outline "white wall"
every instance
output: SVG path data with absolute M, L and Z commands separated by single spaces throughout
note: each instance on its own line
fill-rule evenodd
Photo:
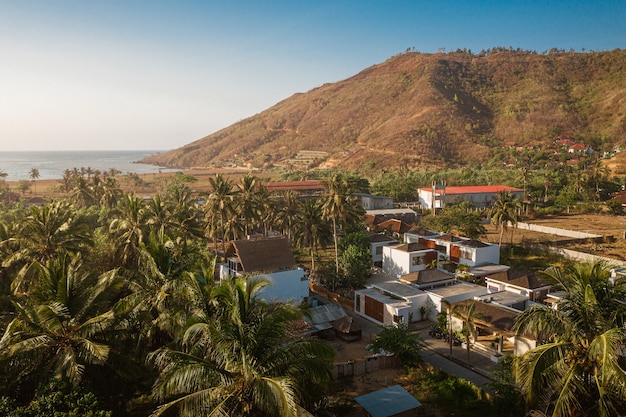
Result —
M 272 285 L 264 288 L 259 297 L 270 302 L 288 302 L 299 303 L 309 296 L 309 281 L 303 268 L 294 270 L 273 273 L 266 275 L 270 278 Z
M 459 263 L 464 264 L 470 266 L 478 266 L 486 264 L 491 264 L 498 265 L 500 262 L 500 247 L 497 245 L 490 245 L 485 247 L 479 248 L 472 248 L 474 253 L 471 260 L 462 258 L 459 259 Z
M 412 265 L 412 258 L 416 256 L 426 257 L 426 253 L 430 250 L 412 252 L 408 252 L 394 249 L 394 247 L 386 246 L 383 249 L 382 269 L 384 273 L 392 277 L 398 278 L 409 273 L 424 270 L 426 269 L 425 259 L 424 259 L 422 263 L 418 265 Z

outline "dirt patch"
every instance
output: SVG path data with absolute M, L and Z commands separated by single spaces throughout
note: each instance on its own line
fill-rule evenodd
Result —
M 566 237 L 512 228 L 505 232 L 503 238 L 503 245 L 511 242 L 515 244 L 536 243 L 548 244 L 619 260 L 626 260 L 626 216 L 613 216 L 606 214 L 572 214 L 568 215 L 553 216 L 539 219 L 525 220 L 525 222 L 539 225 L 583 232 L 599 235 L 604 238 L 599 241 L 589 239 L 575 243 L 568 242 L 570 238 Z M 482 239 L 492 243 L 498 243 L 500 236 L 500 231 L 493 225 L 486 225 L 487 233 Z

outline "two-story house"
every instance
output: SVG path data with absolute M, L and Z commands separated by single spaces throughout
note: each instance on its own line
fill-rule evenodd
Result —
M 220 279 L 224 279 L 229 276 L 250 275 L 266 275 L 273 284 L 264 288 L 260 297 L 271 302 L 290 302 L 299 303 L 309 297 L 309 281 L 306 272 L 297 265 L 288 240 L 283 236 L 274 237 L 231 241 L 226 252 L 227 263 L 219 265 Z
M 408 244 L 383 246 L 382 261 L 382 266 L 383 272 L 389 276 L 397 279 L 403 275 L 409 274 L 413 272 L 426 269 L 427 266 L 437 261 L 437 252 L 418 243 L 406 243 Z

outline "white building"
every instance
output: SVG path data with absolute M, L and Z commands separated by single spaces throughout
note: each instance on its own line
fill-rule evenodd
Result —
M 382 248 L 383 253 L 382 266 L 383 272 L 391 277 L 398 278 L 416 271 L 423 270 L 431 263 L 437 260 L 437 251 L 427 248 L 417 243 L 409 243 L 407 244 L 393 246 L 389 245 Z
M 419 202 L 422 207 L 427 209 L 438 208 L 442 208 L 449 204 L 457 203 L 463 201 L 467 201 L 473 206 L 477 208 L 491 207 L 499 192 L 504 191 L 509 192 L 515 197 L 523 199 L 523 190 L 517 188 L 501 185 L 489 185 L 487 186 L 443 186 L 418 188 Z
M 355 291 L 355 300 L 354 311 L 358 314 L 376 323 L 383 325 L 392 325 L 400 323 L 408 323 L 420 319 L 420 307 L 424 306 L 426 309 L 428 297 L 425 292 L 418 289 L 412 286 L 395 281 L 388 281 L 386 282 L 376 283 L 365 289 Z
M 289 243 L 284 236 L 279 237 L 263 238 L 248 240 L 239 240 L 231 241 L 226 253 L 227 263 L 219 265 L 220 279 L 224 279 L 229 276 L 248 275 L 266 275 L 273 284 L 263 289 L 260 297 L 271 302 L 288 302 L 299 303 L 309 297 L 309 281 L 306 273 L 303 269 L 298 267 Z

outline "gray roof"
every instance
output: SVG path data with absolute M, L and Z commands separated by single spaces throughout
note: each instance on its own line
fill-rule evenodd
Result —
M 408 282 L 418 285 L 435 283 L 436 282 L 445 282 L 455 278 L 455 275 L 449 272 L 435 268 L 412 272 L 401 277 L 400 278 L 401 281 Z
M 408 298 L 419 295 L 424 293 L 423 291 L 413 286 L 396 281 L 386 281 L 372 284 L 372 287 L 399 297 Z
M 356 397 L 355 400 L 360 405 L 373 417 L 388 417 L 421 407 L 422 404 L 417 400 L 407 391 L 399 385 L 396 385 L 386 388 Z

